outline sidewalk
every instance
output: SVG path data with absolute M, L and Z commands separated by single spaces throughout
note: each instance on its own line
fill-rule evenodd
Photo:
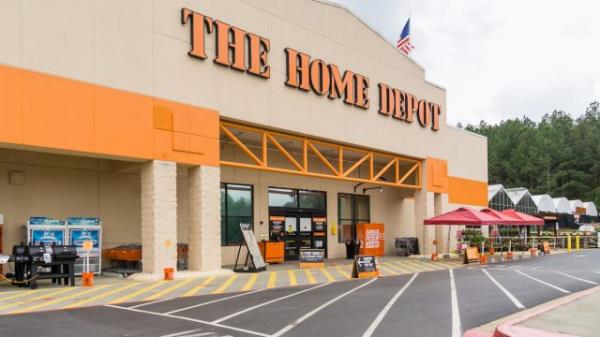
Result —
M 491 322 L 480 327 L 466 332 L 463 337 L 596 337 L 600 335 L 600 321 L 597 317 L 600 306 L 600 285 L 592 288 L 557 299 L 527 310 L 519 312 L 496 321 Z

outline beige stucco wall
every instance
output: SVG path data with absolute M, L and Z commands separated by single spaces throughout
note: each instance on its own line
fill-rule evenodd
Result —
M 252 0 L 208 1 L 174 0 L 170 1 L 118 0 L 59 0 L 50 2 L 41 0 L 0 1 L 0 63 L 49 73 L 121 89 L 215 109 L 224 117 L 422 158 L 430 156 L 449 160 L 450 175 L 483 181 L 487 180 L 486 139 L 445 126 L 448 110 L 445 103 L 445 90 L 426 81 L 424 69 L 406 57 L 346 9 L 336 5 L 312 0 Z M 207 52 L 210 58 L 204 61 L 188 57 L 190 27 L 180 24 L 180 9 L 187 7 L 270 39 L 269 63 L 272 77 L 267 80 L 216 65 L 211 61 L 214 54 L 214 34 L 207 35 Z M 367 111 L 322 97 L 285 86 L 285 51 L 286 47 L 294 48 L 326 61 L 369 77 L 371 108 Z M 408 124 L 377 115 L 378 99 L 377 85 L 379 81 L 442 105 L 442 124 L 439 132 L 422 128 L 415 122 Z

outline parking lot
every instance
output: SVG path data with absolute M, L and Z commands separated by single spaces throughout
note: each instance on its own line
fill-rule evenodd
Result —
M 211 336 L 461 336 L 464 331 L 523 309 L 532 307 L 550 300 L 597 285 L 600 280 L 600 251 L 589 250 L 578 253 L 555 255 L 491 265 L 408 274 L 368 280 L 354 280 L 222 294 L 218 294 L 65 310 L 6 316 L 0 317 L 0 336 L 33 336 L 43 331 L 44 336 L 146 336 L 150 337 Z

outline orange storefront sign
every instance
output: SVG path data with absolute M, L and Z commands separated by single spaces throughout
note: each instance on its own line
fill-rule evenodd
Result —
M 376 224 L 356 224 L 357 235 L 357 239 L 361 242 L 360 251 L 360 255 L 384 256 L 384 224 L 374 223 Z

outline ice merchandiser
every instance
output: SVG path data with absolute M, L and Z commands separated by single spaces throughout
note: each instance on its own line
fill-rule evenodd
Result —
M 41 216 L 34 216 L 29 219 L 26 226 L 27 234 L 27 241 L 29 245 L 38 246 L 65 245 L 66 239 L 66 229 L 63 221 Z
M 91 217 L 69 217 L 66 222 L 66 226 L 68 231 L 68 241 L 70 245 L 74 245 L 77 248 L 78 258 L 75 262 L 75 274 L 80 276 L 84 268 L 84 260 L 87 252 L 83 250 L 83 245 L 85 241 L 92 241 L 92 249 L 89 253 L 90 272 L 98 275 L 101 271 L 101 264 L 102 260 L 101 256 L 102 242 L 102 231 L 100 219 Z

